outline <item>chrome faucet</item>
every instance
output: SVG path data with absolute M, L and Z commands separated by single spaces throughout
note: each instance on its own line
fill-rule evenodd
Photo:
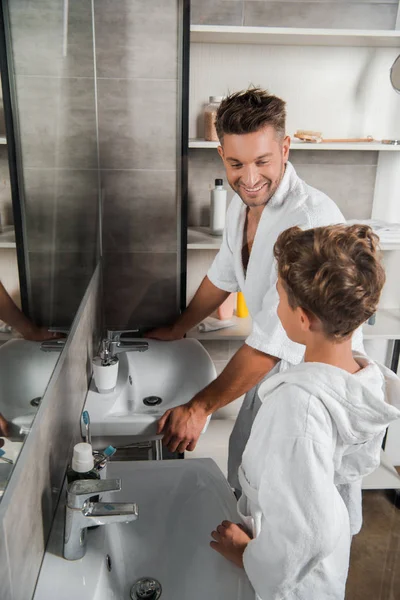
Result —
M 54 339 L 46 340 L 41 343 L 40 349 L 45 352 L 52 352 L 61 351 L 64 347 L 65 346 L 66 338 L 60 338 L 58 339 Z
M 143 352 L 148 350 L 149 346 L 147 341 L 138 340 L 137 337 L 132 337 L 126 336 L 121 338 L 122 335 L 131 333 L 133 334 L 138 332 L 138 330 L 107 330 L 107 336 L 103 342 L 103 350 L 111 358 L 115 357 L 119 353 L 129 351 L 134 351 Z
M 117 479 L 105 480 L 78 480 L 69 484 L 67 490 L 67 501 L 65 517 L 64 548 L 64 558 L 68 560 L 76 560 L 81 558 L 86 554 L 87 538 L 87 528 L 99 525 L 105 525 L 113 523 L 127 523 L 138 519 L 138 504 L 131 503 L 91 502 L 90 499 L 93 495 L 105 492 L 121 490 L 121 480 Z

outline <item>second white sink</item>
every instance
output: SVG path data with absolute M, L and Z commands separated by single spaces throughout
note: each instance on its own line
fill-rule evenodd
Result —
M 168 409 L 186 403 L 198 392 L 216 378 L 216 372 L 212 360 L 202 345 L 196 339 L 186 339 L 170 342 L 148 339 L 149 349 L 144 352 L 124 352 L 119 354 L 119 368 L 117 385 L 114 391 L 108 394 L 99 394 L 92 380 L 84 409 L 89 412 L 93 442 L 96 447 L 108 444 L 125 444 L 143 440 L 152 440 L 157 439 L 156 426 L 158 420 Z

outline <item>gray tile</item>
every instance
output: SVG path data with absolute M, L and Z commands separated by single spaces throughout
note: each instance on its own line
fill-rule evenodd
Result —
M 16 73 L 23 75 L 67 77 L 75 76 L 82 77 L 93 77 L 94 71 L 93 40 L 91 3 L 78 0 L 71 0 L 67 3 L 68 9 L 67 35 L 65 47 L 66 51 L 64 56 L 64 9 L 66 5 L 62 0 L 36 0 L 32 2 L 28 0 L 20 0 L 16 2 L 10 2 L 9 6 L 13 47 L 14 66 Z
M 106 327 L 112 328 L 151 327 L 173 322 L 178 313 L 178 291 L 177 255 L 173 253 L 133 253 L 127 254 L 109 253 L 104 255 L 104 295 L 106 322 Z
M 243 0 L 191 0 L 191 24 L 222 25 L 243 25 Z
M 126 80 L 98 79 L 98 88 L 100 154 L 101 167 L 115 169 L 137 169 L 176 170 L 177 109 L 177 85 L 174 81 Z
M 372 205 L 374 192 L 376 169 L 374 166 L 333 165 L 324 165 L 320 164 L 317 168 L 313 165 L 297 165 L 297 173 L 307 184 L 320 190 L 327 194 L 338 206 L 343 213 L 346 219 L 366 219 L 371 218 Z
M 202 340 L 201 343 L 207 351 L 214 362 L 219 361 L 227 361 L 229 357 L 229 341 L 225 341 L 213 340 L 208 341 Z
M 95 5 L 96 52 L 96 65 L 98 77 L 129 78 L 176 79 L 178 63 L 178 2 L 161 0 L 135 0 L 128 2 L 122 2 L 118 0 L 96 0 Z
M 32 252 L 51 253 L 54 249 L 54 228 L 56 213 L 56 171 L 53 169 L 30 169 L 26 168 L 23 173 L 24 199 L 26 231 L 26 242 L 28 251 Z
M 51 315 L 51 324 L 54 326 L 70 327 L 84 295 L 93 273 L 97 262 L 92 253 L 76 252 L 56 252 L 53 258 L 54 262 L 54 268 L 52 272 L 52 279 L 51 284 L 52 288 Z
M 177 206 L 176 174 L 172 171 L 102 171 L 103 223 L 103 244 L 106 252 L 141 251 L 153 250 L 158 252 L 163 251 L 173 252 L 177 250 L 177 226 L 178 221 Z
M 0 145 L 0 222 L 2 226 L 13 224 L 12 203 L 9 172 L 7 148 L 7 145 Z
M 25 168 L 31 167 L 93 168 L 97 167 L 97 157 L 94 83 L 92 79 L 60 79 L 41 77 L 18 77 L 17 82 L 17 96 L 23 164 Z
M 1 592 L 1 596 L 2 600 L 13 600 L 12 588 L 11 587 L 10 571 L 6 541 L 4 531 L 3 524 L 4 523 L 0 522 L 0 568 Z
M 57 252 L 65 251 L 96 256 L 98 240 L 98 225 L 99 205 L 98 182 L 97 171 L 56 170 L 56 213 L 54 222 L 56 243 L 55 248 Z
M 393 4 L 366 3 L 362 2 L 357 3 L 315 2 L 278 2 L 256 1 L 245 1 L 244 16 L 244 26 L 313 27 L 368 29 L 393 29 L 395 25 L 397 12 L 397 6 Z
M 28 275 L 30 283 L 30 300 L 29 304 L 30 308 L 30 315 L 33 321 L 38 325 L 49 326 L 52 324 L 52 313 L 51 309 L 52 301 L 52 260 L 50 252 L 29 252 L 27 256 L 28 268 Z

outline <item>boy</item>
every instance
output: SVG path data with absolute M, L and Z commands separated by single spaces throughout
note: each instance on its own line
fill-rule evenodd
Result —
M 381 444 L 387 425 L 400 417 L 400 411 L 389 404 L 400 392 L 400 380 L 390 371 L 351 349 L 351 336 L 354 330 L 375 313 L 385 278 L 378 256 L 377 238 L 369 227 L 362 225 L 334 225 L 304 231 L 294 226 L 280 234 L 274 247 L 278 270 L 279 317 L 289 339 L 306 346 L 304 362 L 287 370 L 282 360 L 278 374 L 263 382 L 259 392 L 262 405 L 254 422 L 239 471 L 243 494 L 238 503 L 238 511 L 248 529 L 225 521 L 212 532 L 212 547 L 246 571 L 259 600 L 340 600 L 344 598 L 349 559 L 351 536 L 361 528 L 361 479 L 379 465 Z

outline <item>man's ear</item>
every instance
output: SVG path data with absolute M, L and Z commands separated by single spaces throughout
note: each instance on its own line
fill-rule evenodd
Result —
M 286 164 L 287 161 L 289 156 L 290 144 L 290 140 L 291 142 L 290 136 L 285 136 L 285 137 L 282 143 L 283 159 Z
M 222 160 L 224 160 L 224 153 L 223 148 L 220 144 L 217 148 L 219 154 Z

